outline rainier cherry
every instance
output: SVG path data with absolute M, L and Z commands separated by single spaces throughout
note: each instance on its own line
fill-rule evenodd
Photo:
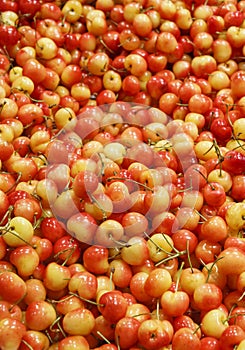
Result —
M 11 349 L 15 350 L 19 349 L 19 347 L 21 343 L 22 338 L 24 335 L 26 331 L 26 327 L 25 326 L 21 321 L 10 318 L 5 318 L 0 321 L 0 345 L 1 349 Z
M 140 322 L 135 318 L 131 317 L 122 317 L 117 323 L 115 329 L 115 337 L 117 337 L 121 348 L 128 348 L 136 344 L 138 340 L 138 330 L 140 326 Z M 125 337 L 125 334 L 127 334 L 127 337 Z
M 33 302 L 29 304 L 26 310 L 26 323 L 29 328 L 35 330 L 40 331 L 44 330 L 50 326 L 52 325 L 56 318 L 56 312 L 53 306 L 49 303 L 45 301 L 33 301 Z
M 172 338 L 172 333 L 164 323 L 169 321 L 163 321 L 155 319 L 150 319 L 152 320 L 147 320 L 143 321 L 139 327 L 138 332 L 138 337 L 140 344 L 144 345 L 145 349 L 151 350 L 163 347 L 168 345 L 170 342 Z M 170 323 L 170 328 L 172 328 L 171 324 Z
M 110 291 L 102 294 L 98 301 L 99 303 L 99 309 L 105 319 L 111 322 L 116 322 L 120 320 L 121 318 L 125 316 L 127 308 L 128 305 L 126 300 L 123 296 L 119 291 Z

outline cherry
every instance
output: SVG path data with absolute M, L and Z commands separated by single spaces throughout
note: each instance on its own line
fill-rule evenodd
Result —
M 245 166 L 245 159 L 243 154 L 235 150 L 230 150 L 232 151 L 229 151 L 225 154 L 224 159 L 222 163 L 222 167 L 226 170 L 231 172 L 235 174 L 239 174 L 243 172 L 244 172 Z
M 110 322 L 114 323 L 118 321 L 124 317 L 126 313 L 127 307 L 128 305 L 126 300 L 123 296 L 119 291 L 110 291 L 102 294 L 98 301 L 99 303 L 99 309 L 104 318 Z
M 15 2 L 10 0 L 3 0 L 1 3 L 0 7 L 0 11 L 2 12 L 7 11 L 12 11 L 16 13 L 18 12 L 18 3 Z
M 1 25 L 0 30 L 1 39 L 0 40 L 1 45 L 9 44 L 10 45 L 15 45 L 18 41 L 20 39 L 20 35 L 16 27 L 8 25 Z
M 211 124 L 210 131 L 213 133 L 214 137 L 218 139 L 218 140 L 222 140 L 222 142 L 225 142 L 230 139 L 230 138 L 232 134 L 232 129 L 230 125 L 224 119 L 218 118 L 214 120 L 213 120 Z
M 54 217 L 50 217 L 52 218 L 44 218 L 41 223 L 41 230 L 44 237 L 48 239 L 53 243 L 57 241 L 60 238 L 64 236 L 66 231 L 65 230 L 61 223 Z
M 33 18 L 36 13 L 36 12 L 40 10 L 41 6 L 41 4 L 36 0 L 20 0 L 19 3 L 19 11 L 23 14 L 28 15 L 26 16 Z
M 204 200 L 205 200 L 207 204 L 215 206 L 220 206 L 224 203 L 226 199 L 226 195 L 224 189 L 220 184 L 216 182 L 211 182 L 213 183 L 209 183 L 204 186 L 203 191 Z

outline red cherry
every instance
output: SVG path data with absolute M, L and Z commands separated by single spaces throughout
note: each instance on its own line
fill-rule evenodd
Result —
M 37 0 L 20 0 L 19 3 L 19 11 L 23 14 L 27 15 L 27 16 L 32 18 L 40 9 L 41 7 L 41 3 Z
M 124 317 L 126 313 L 128 304 L 126 300 L 123 296 L 119 291 L 112 291 L 102 294 L 98 301 L 99 303 L 99 309 L 102 314 L 107 321 L 114 323 L 118 321 Z
M 49 217 L 51 218 L 44 218 L 41 223 L 41 230 L 44 237 L 48 239 L 53 243 L 57 241 L 57 240 L 65 235 L 65 230 L 61 223 L 54 217 Z
M 245 156 L 241 153 L 240 152 L 231 150 L 232 151 L 229 151 L 225 154 L 224 159 L 222 163 L 222 167 L 227 171 L 238 175 L 245 171 Z
M 213 133 L 214 137 L 223 143 L 224 143 L 230 139 L 232 135 L 232 129 L 229 123 L 223 119 L 222 118 L 218 118 L 214 120 L 213 120 L 211 124 L 210 131 Z
M 226 194 L 224 190 L 223 186 L 216 182 L 211 182 L 213 183 L 208 183 L 204 186 L 203 190 L 203 194 L 205 202 L 210 205 L 213 206 L 218 207 L 222 205 L 225 202 L 226 198 Z
M 2 46 L 7 45 L 13 45 L 17 44 L 18 40 L 20 39 L 20 35 L 16 27 L 9 25 L 1 25 L 0 28 L 0 43 Z
M 8 11 L 12 11 L 16 13 L 18 12 L 18 8 L 19 6 L 17 2 L 10 0 L 2 0 L 0 4 L 0 10 L 1 12 Z

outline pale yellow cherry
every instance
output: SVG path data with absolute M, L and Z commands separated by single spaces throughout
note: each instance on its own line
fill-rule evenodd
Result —
M 46 37 L 41 37 L 43 38 L 38 39 L 35 47 L 37 56 L 42 59 L 49 60 L 53 58 L 57 55 L 58 49 L 58 47 L 55 42 L 51 39 Z
M 76 0 L 68 0 L 70 1 L 66 1 L 62 9 L 62 14 L 63 14 L 66 21 L 70 23 L 74 23 L 78 21 L 81 17 L 83 12 L 83 7 L 80 1 Z
M 1 22 L 6 25 L 12 26 L 16 26 L 18 19 L 18 14 L 13 11 L 2 11 L 1 14 Z
M 75 113 L 71 108 L 67 107 L 65 108 L 61 108 L 55 113 L 54 118 L 57 128 L 60 130 L 64 128 L 68 131 L 74 128 L 76 121 L 76 117 Z
M 12 86 L 12 90 L 15 92 L 23 92 L 29 94 L 27 95 L 31 95 L 34 90 L 34 85 L 33 81 L 29 78 L 25 76 L 19 76 L 13 81 Z
M 227 314 L 223 311 L 219 309 L 214 309 L 212 310 L 207 312 L 202 319 L 201 328 L 205 336 L 210 336 L 219 339 L 224 330 L 229 326 L 227 319 Z
M 218 157 L 214 146 L 212 141 L 208 141 L 204 140 L 206 141 L 201 141 L 195 144 L 197 145 L 194 146 L 194 150 L 198 159 L 205 161 L 210 160 L 208 159 L 216 158 Z
M 26 219 L 23 217 L 17 216 L 13 218 L 12 218 L 6 228 L 2 230 L 2 235 L 3 239 L 8 246 L 13 247 L 17 247 L 30 243 L 32 238 L 34 234 L 34 230 L 32 224 Z
M 13 82 L 13 81 L 22 76 L 22 74 L 23 68 L 19 66 L 16 66 L 12 68 L 9 72 L 9 78 L 11 82 L 12 84 Z
M 233 127 L 233 131 L 235 138 L 236 138 L 240 139 L 245 140 L 245 118 L 242 118 L 238 119 L 234 122 Z
M 240 203 L 235 203 L 230 207 L 227 210 L 225 218 L 228 226 L 233 230 L 237 230 L 237 232 L 238 232 L 245 227 L 245 202 L 238 202 Z
M 150 256 L 151 259 L 156 263 L 161 261 L 165 259 L 169 254 L 172 250 L 174 245 L 172 240 L 171 237 L 162 233 L 156 233 L 151 236 L 151 239 L 147 241 L 147 245 L 149 250 Z
M 225 191 L 226 192 L 227 192 L 231 189 L 232 185 L 232 178 L 230 174 L 226 171 L 221 169 L 215 169 L 211 171 L 208 176 L 208 182 L 217 182 L 221 184 Z
M 235 150 L 243 154 L 244 156 L 245 154 L 245 140 L 239 139 L 232 139 L 227 142 L 226 147 L 227 148 L 230 150 Z

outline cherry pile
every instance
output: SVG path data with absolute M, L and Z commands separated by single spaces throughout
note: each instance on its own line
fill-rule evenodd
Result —
M 0 0 L 0 350 L 7 350 L 232 350 L 245 350 L 245 4 L 245 0 L 118 0 L 41 0 Z

